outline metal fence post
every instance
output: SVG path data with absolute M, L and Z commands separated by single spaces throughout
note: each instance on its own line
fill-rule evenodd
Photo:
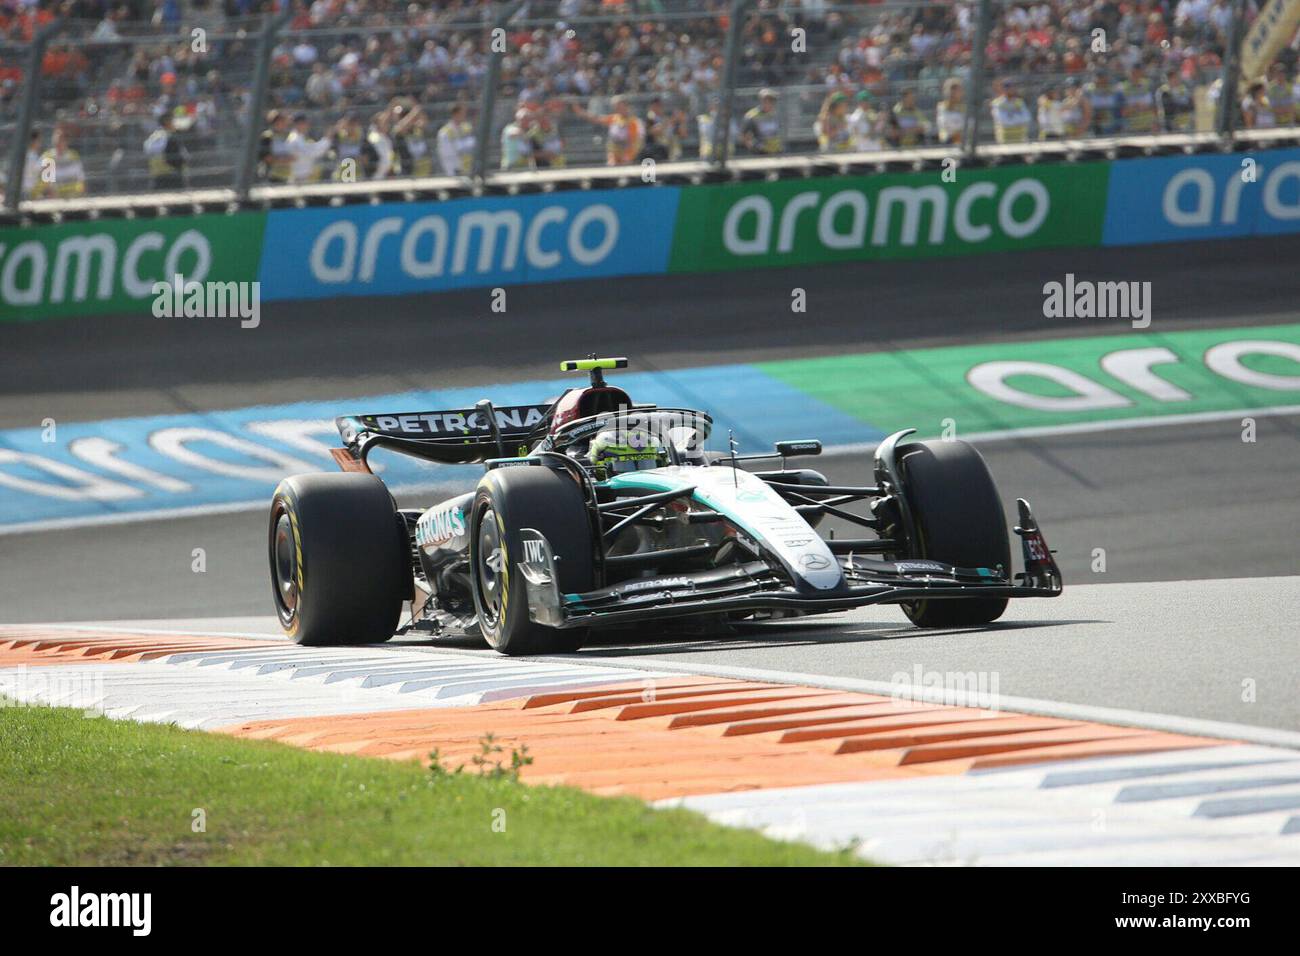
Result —
M 1235 3 L 1223 65 L 1221 77 L 1219 101 L 1216 108 L 1215 126 L 1217 133 L 1226 141 L 1230 141 L 1236 128 L 1239 111 L 1238 104 L 1238 83 L 1240 67 L 1240 53 L 1245 37 L 1245 16 L 1246 0 L 1239 0 Z
M 491 50 L 491 43 L 496 31 L 505 29 L 508 23 L 525 4 L 526 0 L 515 0 L 501 8 L 493 19 L 488 41 L 489 45 L 488 71 L 485 79 L 477 126 L 472 173 L 475 180 L 481 183 L 485 180 L 492 135 L 493 117 L 500 81 L 501 61 L 506 52 L 496 53 Z
M 985 85 L 985 54 L 992 21 L 992 0 L 980 0 L 978 17 L 972 51 L 970 83 L 966 98 L 967 110 L 964 122 L 962 150 L 966 160 L 974 160 L 979 135 Z
M 242 161 L 237 172 L 236 187 L 237 198 L 242 202 L 247 200 L 252 184 L 258 157 L 258 146 L 262 131 L 271 55 L 278 33 L 293 15 L 292 6 L 287 6 L 268 21 L 259 37 L 252 92 L 250 98 Z
M 41 67 L 45 50 L 50 40 L 65 28 L 67 21 L 55 21 L 45 26 L 34 35 L 28 57 L 25 73 L 26 84 L 23 93 L 8 162 L 9 175 L 3 200 L 3 206 L 11 210 L 16 210 L 21 199 L 22 182 L 25 166 L 27 143 L 34 117 L 41 76 Z
M 719 171 L 725 170 L 731 145 L 731 128 L 734 111 L 734 101 L 738 79 L 738 64 L 741 48 L 742 16 L 755 0 L 732 0 L 725 46 L 721 98 L 713 132 L 713 161 Z

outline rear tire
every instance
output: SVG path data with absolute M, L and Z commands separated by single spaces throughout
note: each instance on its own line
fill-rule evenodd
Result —
M 968 568 L 1001 566 L 1005 574 L 1010 572 L 1010 547 L 1004 511 L 995 485 L 984 459 L 974 447 L 963 441 L 912 442 L 899 449 L 898 456 L 904 489 L 916 529 L 917 539 L 910 556 Z M 1004 598 L 948 598 L 906 602 L 901 606 L 911 621 L 919 627 L 977 626 L 992 622 L 1003 614 L 1009 602 Z
M 387 641 L 397 629 L 404 600 L 410 599 L 413 586 L 409 542 L 385 484 L 372 474 L 303 474 L 283 480 L 274 493 L 270 518 L 269 551 L 275 608 L 286 636 L 303 645 L 367 644 Z
M 498 651 L 511 656 L 577 652 L 586 634 L 586 629 L 553 629 L 530 620 L 526 585 L 518 565 L 523 552 L 519 530 L 532 527 L 546 538 L 555 557 L 560 594 L 588 591 L 595 585 L 591 525 L 582 491 L 571 476 L 540 465 L 492 470 L 480 481 L 473 504 L 470 545 L 471 584 L 480 631 L 489 644 Z

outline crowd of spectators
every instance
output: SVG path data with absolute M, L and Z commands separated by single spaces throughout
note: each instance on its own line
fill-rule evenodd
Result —
M 26 51 L 23 47 L 43 25 L 64 19 L 65 27 L 47 46 L 40 64 L 40 88 L 33 131 L 51 148 L 56 135 L 73 144 L 81 159 L 81 191 L 102 192 L 143 191 L 150 184 L 152 163 L 145 144 L 165 124 L 198 158 L 191 185 L 227 184 L 237 156 L 249 94 L 256 37 L 246 33 L 260 9 L 248 0 L 0 0 L 0 125 L 14 122 L 25 83 Z M 72 186 L 60 179 L 55 183 L 34 183 L 32 195 L 67 195 Z
M 1228 0 L 1047 0 L 1003 5 L 997 12 L 984 51 L 987 97 L 982 125 L 999 142 L 1201 129 L 1216 105 L 1234 13 Z M 964 127 L 976 32 L 973 5 L 957 4 L 889 12 L 870 25 L 854 29 L 837 13 L 826 22 L 841 34 L 832 64 L 809 66 L 804 76 L 801 115 L 815 110 L 818 147 L 825 151 L 958 142 Z M 1265 77 L 1252 78 L 1240 91 L 1240 125 L 1251 128 L 1295 124 L 1297 40 L 1285 49 Z M 791 86 L 791 68 L 784 53 L 774 55 L 773 73 L 764 79 L 775 85 Z M 797 23 L 793 19 L 766 32 L 779 36 Z M 1259 12 L 1254 2 L 1247 2 L 1248 21 Z
M 500 52 L 499 109 L 493 124 L 493 161 L 506 169 L 551 167 L 606 157 L 633 162 L 647 141 L 680 140 L 681 117 L 719 91 L 722 70 L 726 0 L 660 1 L 639 20 L 625 18 L 645 4 L 574 0 L 530 3 L 493 44 L 488 7 L 480 3 L 445 3 L 407 11 L 396 30 L 358 30 L 373 23 L 369 18 L 348 15 L 348 0 L 318 0 L 297 8 L 291 32 L 273 52 L 268 121 L 289 114 L 292 123 L 305 118 L 306 129 L 335 142 L 308 177 L 341 176 L 340 160 L 353 157 L 355 129 L 364 131 L 359 165 L 367 175 L 410 175 L 418 166 L 453 176 L 467 172 L 477 147 L 476 116 L 490 57 Z M 292 145 L 284 121 L 264 139 L 263 156 L 306 151 L 309 132 Z M 261 164 L 266 179 L 285 182 L 295 178 L 284 159 Z M 388 4 L 363 4 L 375 18 L 389 15 Z M 340 122 L 347 124 L 346 150 L 339 150 Z M 672 114 L 671 135 L 657 114 Z
M 42 63 L 40 128 L 51 149 L 54 128 L 81 151 L 92 190 L 117 174 L 120 186 L 141 186 L 164 173 L 192 186 L 229 182 L 245 140 L 259 18 L 290 2 L 291 20 L 271 56 L 265 112 L 254 120 L 261 132 L 258 175 L 269 182 L 468 173 L 478 149 L 477 109 L 492 55 L 501 53 L 500 92 L 487 151 L 495 168 L 520 169 L 716 155 L 729 0 L 532 0 L 499 38 L 490 31 L 493 3 L 480 0 L 0 0 L 0 121 L 12 116 L 22 84 L 21 47 L 42 24 L 62 17 L 76 24 L 50 46 Z M 760 0 L 742 22 L 737 105 L 727 139 L 733 152 L 760 154 L 853 150 L 957 143 L 965 135 L 978 6 L 968 2 L 936 2 L 913 6 Z M 1192 129 L 1217 95 L 1232 24 L 1231 0 L 1033 0 L 998 5 L 986 48 L 982 129 L 999 142 Z M 1257 127 L 1296 123 L 1294 42 L 1268 72 L 1240 89 L 1239 123 Z M 156 158 L 161 141 L 172 158 L 164 171 Z M 208 45 L 194 44 L 195 26 L 214 37 Z

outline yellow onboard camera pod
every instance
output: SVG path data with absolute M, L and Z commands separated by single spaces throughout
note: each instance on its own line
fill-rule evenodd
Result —
M 624 369 L 628 367 L 628 358 L 598 358 L 592 357 L 587 359 L 577 360 L 566 360 L 561 363 L 561 370 L 566 372 L 583 371 L 589 371 L 601 369 Z
M 593 354 L 586 359 L 562 361 L 561 370 L 566 372 L 577 371 L 588 371 L 590 375 L 590 384 L 594 387 L 603 387 L 605 383 L 603 376 L 603 370 L 624 369 L 628 367 L 628 359 L 623 357 L 615 358 L 598 358 Z

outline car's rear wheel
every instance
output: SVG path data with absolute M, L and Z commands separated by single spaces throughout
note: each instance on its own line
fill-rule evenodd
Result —
M 269 534 L 269 558 L 276 612 L 286 636 L 303 645 L 365 644 L 387 641 L 397 629 L 403 602 L 411 597 L 412 581 L 408 539 L 386 486 L 373 474 L 304 474 L 284 479 L 277 488 L 272 501 Z
M 931 560 L 966 568 L 1002 568 L 1004 575 L 1010 571 L 1010 546 L 1005 516 L 998 492 L 984 459 L 972 445 L 955 441 L 913 442 L 899 448 L 898 457 L 905 493 L 915 526 L 916 540 L 912 542 L 911 557 Z M 912 623 L 922 627 L 976 626 L 992 622 L 1004 614 L 1008 601 L 1003 598 L 921 599 L 901 605 Z
M 541 533 L 551 546 L 561 594 L 591 590 L 594 583 L 591 524 L 581 490 L 570 476 L 546 467 L 536 466 L 492 470 L 480 481 L 473 505 L 470 546 L 473 594 L 480 631 L 491 646 L 503 654 L 514 655 L 574 652 L 582 645 L 585 629 L 557 629 L 538 624 L 530 620 L 526 584 L 518 565 L 523 555 L 520 528 L 531 528 Z

